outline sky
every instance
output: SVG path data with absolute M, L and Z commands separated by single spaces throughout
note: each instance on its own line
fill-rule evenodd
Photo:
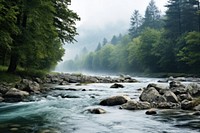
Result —
M 63 47 L 66 49 L 65 55 L 62 60 L 67 60 L 72 59 L 77 55 L 79 54 L 80 50 L 84 48 L 85 47 L 90 50 L 94 50 L 98 44 L 98 43 L 102 41 L 104 37 L 108 39 L 109 40 L 111 39 L 113 35 L 119 35 L 119 33 L 125 34 L 128 30 L 130 25 L 130 18 L 134 10 L 139 10 L 139 12 L 143 15 L 144 15 L 146 7 L 147 7 L 150 1 L 151 0 L 72 0 L 71 5 L 68 7 L 71 9 L 75 12 L 81 17 L 81 21 L 77 23 L 77 28 L 79 35 L 75 37 L 78 42 L 77 42 L 73 44 L 68 44 Z M 159 9 L 164 14 L 165 9 L 164 6 L 167 2 L 167 0 L 153 0 L 157 3 L 156 4 Z

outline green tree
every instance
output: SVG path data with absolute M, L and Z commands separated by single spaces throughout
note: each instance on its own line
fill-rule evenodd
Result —
M 143 19 L 138 10 L 134 10 L 134 11 L 131 17 L 131 22 L 130 20 L 131 25 L 129 31 L 129 35 L 133 38 L 138 36 L 141 32 L 141 26 L 143 22 L 143 20 L 141 19 Z

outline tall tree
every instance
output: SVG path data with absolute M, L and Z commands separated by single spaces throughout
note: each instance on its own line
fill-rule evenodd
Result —
M 145 13 L 144 22 L 143 21 L 142 28 L 145 29 L 147 27 L 156 29 L 160 29 L 162 27 L 161 12 L 159 11 L 157 6 L 156 5 L 154 0 L 151 0 L 149 4 L 146 9 Z
M 130 20 L 131 25 L 129 31 L 129 35 L 133 38 L 139 36 L 140 32 L 141 34 L 141 30 L 140 26 L 141 26 L 143 21 L 141 20 L 143 19 L 138 10 L 134 10 L 134 11 L 131 17 L 131 22 Z

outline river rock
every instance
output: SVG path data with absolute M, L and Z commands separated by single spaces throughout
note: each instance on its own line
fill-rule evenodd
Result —
M 198 111 L 200 111 L 200 104 L 196 106 L 193 108 L 193 110 Z
M 109 106 L 121 105 L 129 101 L 131 99 L 129 97 L 125 96 L 114 96 L 109 98 L 108 98 L 101 101 L 100 104 L 100 105 Z
M 185 100 L 181 102 L 181 109 L 188 110 L 192 110 L 194 108 L 194 104 L 193 101 L 191 101 Z
M 29 93 L 28 92 L 19 90 L 15 88 L 12 88 L 4 95 L 5 101 L 14 102 L 20 101 L 27 97 L 28 95 L 29 97 Z
M 4 101 L 4 99 L 1 95 L 0 98 L 0 102 Z
M 93 114 L 103 114 L 107 112 L 103 109 L 101 108 L 95 108 L 93 109 L 88 109 L 89 112 Z
M 200 116 L 200 111 L 195 111 L 197 112 L 192 113 L 192 115 L 199 116 Z
M 156 107 L 160 109 L 175 109 L 180 108 L 180 104 L 179 103 L 165 102 L 161 102 L 156 105 L 153 106 Z
M 144 113 L 147 115 L 153 115 L 157 114 L 157 113 L 156 109 L 153 108 L 148 110 Z
M 167 102 L 178 103 L 179 102 L 177 97 L 174 93 L 170 91 L 166 91 L 163 96 L 166 98 Z
M 178 87 L 174 87 L 169 89 L 175 94 L 178 95 L 183 94 L 187 94 L 188 93 L 188 89 L 184 87 L 180 87 L 182 86 Z
M 139 98 L 140 98 L 141 101 L 146 101 L 151 103 L 152 102 L 157 102 L 155 103 L 160 102 L 164 102 L 167 100 L 162 96 L 161 96 L 157 90 L 153 87 L 148 87 L 150 88 L 145 88 Z
M 22 79 L 20 83 L 16 84 L 15 88 L 16 87 L 18 89 L 29 92 L 36 92 L 40 91 L 40 86 L 37 82 L 26 79 Z
M 192 95 L 190 96 L 199 97 L 200 95 L 200 84 L 195 83 L 191 83 L 186 87 L 188 90 L 188 92 Z
M 121 84 L 118 84 L 117 83 L 113 84 L 110 88 L 123 88 L 125 87 Z
M 174 88 L 179 87 L 185 87 L 183 84 L 182 85 L 180 81 L 171 81 L 169 84 L 170 89 L 171 88 L 173 88 L 176 87 Z
M 188 93 L 186 94 L 181 94 L 177 95 L 178 100 L 180 101 L 187 100 L 191 101 L 193 99 L 191 95 Z
M 136 101 L 130 100 L 132 101 L 129 101 L 121 106 L 120 105 L 120 109 L 134 110 L 149 109 L 150 107 L 150 103 L 146 102 Z

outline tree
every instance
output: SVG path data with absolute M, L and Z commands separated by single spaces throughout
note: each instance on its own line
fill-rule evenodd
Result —
M 143 19 L 138 10 L 134 10 L 132 17 L 131 15 L 131 19 L 130 23 L 131 21 L 131 26 L 129 30 L 129 34 L 132 38 L 136 37 L 140 34 L 141 30 L 140 26 L 141 26 L 143 22 L 142 19 Z
M 1 47 L 10 48 L 9 52 L 10 56 L 10 63 L 8 68 L 8 72 L 14 72 L 18 64 L 20 64 L 25 67 L 40 68 L 47 69 L 51 67 L 57 63 L 61 58 L 64 53 L 64 50 L 61 45 L 65 42 L 71 42 L 75 41 L 74 36 L 77 35 L 75 25 L 75 21 L 80 20 L 77 14 L 68 9 L 67 4 L 69 0 L 53 0 L 49 1 L 41 0 L 36 1 L 22 0 L 15 1 L 13 0 L 8 1 L 2 0 L 0 4 L 0 10 L 1 16 L 8 16 L 6 17 L 0 17 L 0 23 L 1 27 L 0 31 L 2 36 L 0 39 Z M 2 40 L 5 39 L 6 41 Z
M 118 42 L 118 40 L 116 36 L 114 35 L 111 40 L 111 44 L 116 45 Z
M 98 43 L 98 45 L 95 51 L 96 52 L 100 50 L 101 50 L 101 43 Z
M 162 27 L 161 12 L 159 11 L 157 6 L 156 5 L 154 0 L 151 0 L 149 4 L 146 9 L 145 14 L 144 21 L 142 25 L 142 29 L 145 29 L 147 27 L 157 29 L 161 29 Z
M 104 38 L 102 44 L 102 46 L 105 46 L 108 42 L 106 38 Z

